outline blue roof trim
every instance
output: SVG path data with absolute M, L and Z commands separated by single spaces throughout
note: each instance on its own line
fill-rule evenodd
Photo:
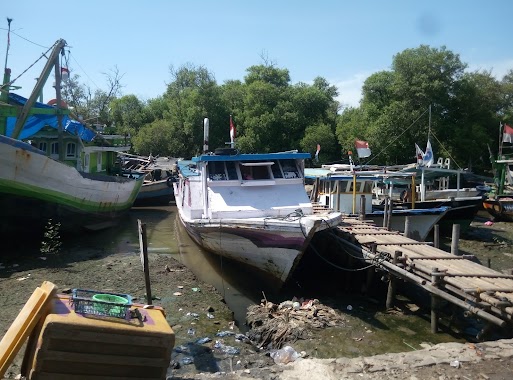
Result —
M 46 153 L 31 145 L 22 141 L 14 139 L 11 138 L 6 136 L 0 135 L 0 144 L 4 144 L 13 146 L 14 147 L 23 149 L 29 151 L 33 153 L 38 154 L 45 156 L 46 156 Z
M 193 162 L 198 162 L 202 161 L 206 162 L 211 161 L 254 161 L 271 160 L 294 159 L 306 159 L 311 158 L 311 153 L 300 153 L 285 152 L 281 153 L 275 153 L 253 154 L 222 155 L 207 154 L 191 158 Z
M 18 138 L 21 140 L 29 138 L 38 132 L 47 125 L 58 130 L 58 120 L 57 115 L 44 115 L 33 115 L 29 116 Z M 69 133 L 80 137 L 84 141 L 90 142 L 95 138 L 96 133 L 77 121 L 73 120 L 67 115 L 62 115 L 62 125 L 64 130 Z M 10 92 L 9 97 L 10 104 L 11 103 L 22 106 L 27 102 L 27 99 L 19 95 Z M 17 119 L 16 117 L 7 117 L 6 134 L 8 136 L 12 136 Z M 55 109 L 55 107 L 47 104 L 36 102 L 33 107 L 36 108 L 42 108 Z

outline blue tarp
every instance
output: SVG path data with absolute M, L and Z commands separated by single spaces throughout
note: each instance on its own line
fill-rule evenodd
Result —
M 56 115 L 31 115 L 28 118 L 18 138 L 21 140 L 29 138 L 41 130 L 43 127 L 47 125 L 56 129 L 58 128 L 58 121 Z M 96 135 L 96 133 L 89 129 L 84 125 L 77 121 L 73 120 L 67 115 L 62 115 L 62 125 L 64 130 L 70 134 L 79 136 L 84 141 L 91 142 Z M 22 106 L 26 103 L 27 99 L 21 96 L 11 93 L 9 95 L 9 103 Z M 8 116 L 7 121 L 6 135 L 11 137 L 16 123 L 17 118 Z M 55 108 L 55 107 L 47 104 L 36 102 L 32 108 Z

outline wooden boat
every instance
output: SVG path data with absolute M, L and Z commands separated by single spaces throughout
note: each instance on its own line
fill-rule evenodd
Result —
M 124 176 L 138 178 L 143 178 L 143 184 L 139 193 L 134 203 L 134 206 L 153 206 L 166 205 L 175 200 L 174 197 L 173 183 L 176 178 L 174 173 L 177 159 L 164 157 L 158 158 L 140 156 L 124 153 L 120 153 L 120 157 L 122 161 L 122 170 Z
M 216 254 L 242 262 L 267 273 L 285 283 L 301 258 L 310 241 L 316 232 L 336 226 L 340 220 L 341 214 L 337 212 L 315 213 L 304 187 L 304 160 L 311 156 L 306 153 L 290 152 L 259 154 L 240 154 L 236 149 L 217 149 L 214 154 L 205 153 L 188 161 L 178 160 L 178 181 L 174 183 L 175 199 L 180 218 L 190 236 L 202 247 Z M 205 130 L 208 131 L 208 120 L 205 119 Z
M 1 111 L 5 117 L 0 119 L 0 206 L 2 213 L 0 232 L 3 237 L 19 232 L 26 236 L 42 236 L 44 226 L 50 221 L 55 224 L 60 223 L 60 231 L 80 232 L 84 229 L 95 230 L 112 226 L 124 214 L 130 209 L 142 185 L 142 181 L 108 174 L 116 174 L 115 160 L 118 151 L 130 149 L 124 136 L 102 135 L 68 118 L 69 110 L 61 108 L 63 102 L 58 102 L 59 106 L 46 105 L 35 101 L 49 73 L 59 61 L 59 53 L 66 43 L 60 39 L 56 44 L 29 100 L 9 92 L 10 70 L 6 69 L 4 77 L 4 91 L 0 93 Z M 60 88 L 58 77 L 56 88 Z
M 372 204 L 375 183 L 386 178 L 397 177 L 405 179 L 412 176 L 412 174 L 401 174 L 379 171 L 370 171 L 332 170 L 326 168 L 322 169 L 305 169 L 305 177 L 311 181 L 317 181 L 311 194 L 311 200 L 322 206 L 350 215 L 357 215 L 364 212 L 366 219 L 373 220 L 378 226 L 385 225 L 387 218 L 383 208 L 378 208 Z M 390 228 L 400 232 L 405 232 L 406 217 L 409 221 L 409 233 L 412 238 L 421 241 L 425 240 L 433 227 L 444 216 L 448 209 L 447 207 L 433 207 L 429 208 L 420 208 L 413 210 L 393 208 L 390 220 Z
M 513 193 L 509 188 L 513 182 L 512 172 L 510 167 L 513 163 L 513 159 L 510 159 L 502 155 L 503 159 L 493 161 L 495 171 L 496 187 L 494 190 L 493 195 L 483 201 L 483 208 L 493 217 L 494 221 L 513 221 Z

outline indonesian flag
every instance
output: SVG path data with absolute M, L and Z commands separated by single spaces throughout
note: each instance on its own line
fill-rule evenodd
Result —
M 371 150 L 370 150 L 368 142 L 364 141 L 356 140 L 355 143 L 355 145 L 357 152 L 359 158 L 365 158 L 370 156 L 371 154 Z
M 233 145 L 236 135 L 236 129 L 233 122 L 232 117 L 230 114 L 230 136 L 231 142 Z
M 504 124 L 503 137 L 503 142 L 513 143 L 513 128 L 510 126 L 506 124 Z

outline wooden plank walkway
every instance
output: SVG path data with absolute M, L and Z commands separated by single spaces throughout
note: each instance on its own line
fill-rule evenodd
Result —
M 429 292 L 460 306 L 492 323 L 503 326 L 507 323 L 513 323 L 513 275 L 501 273 L 472 261 L 468 260 L 466 256 L 457 256 L 434 247 L 430 243 L 418 241 L 408 238 L 399 232 L 389 231 L 382 227 L 375 226 L 372 222 L 345 217 L 337 227 L 337 235 L 342 238 L 346 247 L 362 255 L 362 258 L 376 262 L 378 266 L 397 277 L 402 278 L 421 286 Z

